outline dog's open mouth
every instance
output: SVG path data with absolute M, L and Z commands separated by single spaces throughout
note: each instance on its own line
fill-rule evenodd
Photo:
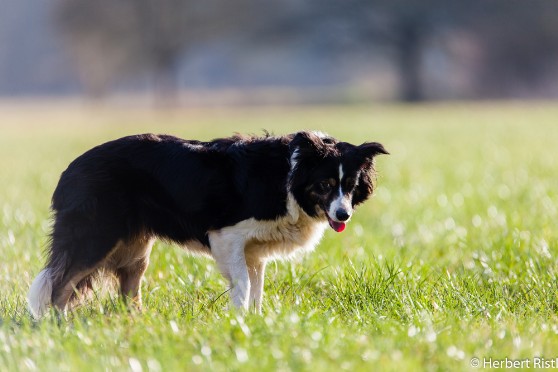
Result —
M 342 222 L 337 222 L 328 217 L 328 221 L 331 228 L 337 232 L 339 232 L 339 233 L 345 230 L 346 226 L 346 223 Z

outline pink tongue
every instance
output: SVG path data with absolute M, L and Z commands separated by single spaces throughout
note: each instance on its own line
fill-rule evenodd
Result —
M 337 222 L 330 219 L 328 219 L 329 221 L 329 223 L 332 229 L 339 233 L 345 230 L 346 224 L 343 222 Z

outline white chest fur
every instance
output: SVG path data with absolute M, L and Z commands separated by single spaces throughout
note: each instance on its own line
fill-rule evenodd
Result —
M 222 238 L 243 242 L 246 256 L 257 257 L 264 260 L 273 259 L 282 259 L 291 257 L 297 252 L 310 251 L 319 243 L 328 222 L 308 216 L 295 201 L 293 196 L 289 193 L 287 203 L 287 214 L 275 220 L 269 221 L 260 221 L 253 218 L 242 221 L 233 226 L 227 227 L 209 235 L 217 234 Z

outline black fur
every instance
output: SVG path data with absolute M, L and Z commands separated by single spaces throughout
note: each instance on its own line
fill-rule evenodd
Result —
M 289 189 L 303 210 L 312 217 L 322 216 L 331 197 L 323 188 L 338 170 L 341 161 L 346 166 L 345 178 L 341 180 L 343 192 L 354 192 L 353 205 L 362 203 L 373 192 L 373 156 L 388 153 L 379 143 L 366 143 L 358 147 L 307 131 L 283 136 L 247 137 L 237 136 L 205 142 L 189 141 L 166 135 L 146 134 L 126 137 L 97 146 L 74 160 L 62 174 L 52 199 L 54 224 L 47 266 L 61 275 L 55 281 L 63 282 L 74 271 L 92 267 L 102 261 L 119 241 L 129 241 L 141 236 L 152 236 L 181 244 L 192 240 L 200 242 L 209 249 L 208 231 L 220 229 L 250 218 L 258 220 L 274 220 L 287 213 L 287 194 Z M 296 166 L 291 168 L 291 160 L 296 160 Z

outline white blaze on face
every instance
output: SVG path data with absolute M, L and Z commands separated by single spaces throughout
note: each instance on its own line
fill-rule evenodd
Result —
M 290 159 L 290 171 L 292 172 L 295 168 L 296 167 L 299 154 L 299 148 L 297 147 L 293 152 Z
M 339 171 L 338 186 L 336 192 L 336 197 L 332 201 L 328 210 L 328 214 L 330 219 L 334 221 L 341 222 L 337 217 L 336 212 L 340 209 L 344 209 L 351 217 L 352 213 L 352 206 L 350 196 L 349 194 L 344 195 L 342 190 L 341 183 L 344 173 L 342 163 L 339 166 Z

